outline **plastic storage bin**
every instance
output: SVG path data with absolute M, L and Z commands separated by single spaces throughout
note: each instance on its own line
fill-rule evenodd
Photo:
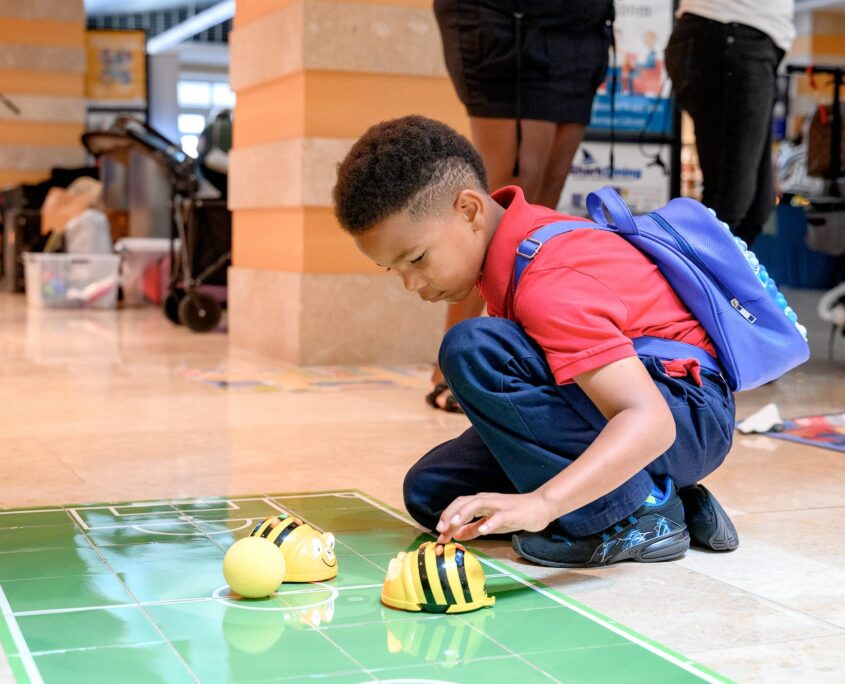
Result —
M 170 240 L 162 238 L 121 238 L 115 245 L 115 249 L 122 257 L 120 282 L 123 292 L 123 302 L 128 305 L 141 305 L 147 303 L 160 303 L 160 292 L 157 299 L 149 293 L 145 292 L 145 282 L 150 280 L 150 275 L 161 281 L 160 262 L 170 254 Z M 159 281 L 156 289 L 161 289 Z
M 24 253 L 26 295 L 29 305 L 38 308 L 88 308 L 111 309 L 116 308 L 120 257 L 116 255 L 81 255 L 42 253 Z

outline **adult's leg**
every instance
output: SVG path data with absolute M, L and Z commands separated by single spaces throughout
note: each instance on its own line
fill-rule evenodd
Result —
M 775 68 L 779 60 L 777 48 L 766 35 L 747 27 L 716 22 L 685 15 L 674 32 L 666 53 L 669 72 L 675 84 L 679 102 L 694 121 L 698 154 L 703 176 L 703 201 L 747 241 L 756 236 L 763 224 L 749 225 L 752 206 L 757 204 L 756 216 L 763 215 L 762 205 L 772 200 L 771 177 L 761 178 L 761 167 L 769 153 L 771 112 L 775 89 Z
M 536 203 L 555 139 L 557 125 L 552 122 L 525 119 L 521 120 L 522 138 L 519 147 L 519 175 L 514 177 L 513 173 L 517 150 L 516 123 L 515 119 L 476 117 L 469 117 L 473 142 L 481 155 L 487 170 L 490 189 L 494 190 L 506 185 L 519 185 L 523 190 L 529 203 Z
M 584 137 L 586 126 L 574 123 L 557 124 L 554 140 L 549 158 L 540 184 L 540 188 L 534 203 L 552 208 L 556 208 L 559 202 L 561 194 L 573 160 L 578 148 Z
M 516 123 L 514 119 L 470 117 L 473 141 L 485 164 L 490 188 L 494 190 L 506 185 L 515 184 L 522 187 L 529 203 L 538 203 L 552 153 L 556 147 L 571 145 L 571 136 L 558 135 L 556 124 L 542 121 L 526 120 L 522 121 L 523 136 L 520 147 L 520 174 L 517 178 L 512 175 L 516 152 Z M 479 316 L 485 307 L 482 299 L 474 292 L 462 302 L 448 305 L 444 334 L 460 321 Z M 435 364 L 431 379 L 433 387 L 445 380 L 439 365 Z M 449 392 L 444 392 L 434 399 L 440 408 L 446 408 L 449 396 Z M 558 199 L 554 199 L 552 203 L 545 206 L 555 207 Z M 571 158 L 565 167 L 567 173 Z M 572 153 L 577 146 L 576 141 Z M 554 193 L 545 193 L 550 196 Z
M 768 134 L 758 168 L 756 178 L 756 191 L 746 214 L 734 228 L 734 233 L 751 246 L 755 239 L 759 235 L 775 206 L 775 196 L 771 144 L 771 112 L 769 118 L 765 124 L 765 128 Z
M 732 155 L 722 161 L 720 193 L 730 205 L 744 208 L 742 214 L 729 222 L 736 234 L 751 245 L 774 207 L 774 193 L 771 158 L 771 131 L 772 113 L 776 91 L 776 68 L 783 54 L 768 36 L 754 29 L 742 26 L 729 28 L 725 39 L 727 59 L 726 87 L 724 99 L 728 120 L 727 138 L 738 141 L 736 145 L 726 144 Z M 740 187 L 738 174 L 748 174 L 747 183 Z M 746 168 L 739 168 L 743 155 L 746 160 Z

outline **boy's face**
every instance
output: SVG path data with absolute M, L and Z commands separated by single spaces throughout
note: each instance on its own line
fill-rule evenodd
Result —
M 377 264 L 394 272 L 401 277 L 406 290 L 417 293 L 423 300 L 458 302 L 464 299 L 472 292 L 481 270 L 489 241 L 488 221 L 490 212 L 482 194 L 465 188 L 457 197 L 453 206 L 445 214 L 416 219 L 404 211 L 392 215 L 365 232 L 353 237 L 359 250 Z

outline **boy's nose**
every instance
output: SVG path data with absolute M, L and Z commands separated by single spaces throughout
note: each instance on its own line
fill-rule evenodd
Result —
M 419 293 L 426 285 L 425 280 L 416 274 L 403 274 L 402 276 L 404 288 L 410 292 Z

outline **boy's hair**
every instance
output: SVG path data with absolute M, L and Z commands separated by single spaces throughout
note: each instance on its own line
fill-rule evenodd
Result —
M 392 214 L 406 210 L 415 218 L 435 214 L 450 207 L 458 192 L 467 187 L 487 192 L 487 177 L 481 157 L 468 140 L 443 123 L 420 116 L 413 115 L 387 121 L 373 126 L 358 140 L 338 167 L 337 181 L 333 193 L 336 217 L 344 229 L 353 234 L 363 233 Z

